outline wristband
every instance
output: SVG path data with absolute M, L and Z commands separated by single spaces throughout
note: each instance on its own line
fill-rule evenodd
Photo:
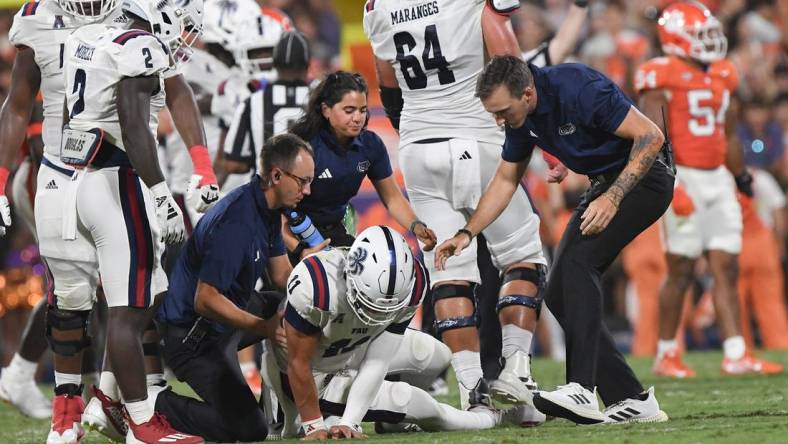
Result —
M 460 229 L 455 233 L 455 236 L 462 234 L 468 235 L 469 241 L 472 241 L 474 237 L 473 233 L 471 231 L 464 228 Z
M 415 219 L 410 225 L 409 231 L 415 234 L 415 229 L 417 225 L 424 225 L 426 228 L 426 224 L 423 222 L 417 219 Z
M 0 166 L 0 195 L 5 195 L 5 190 L 10 173 L 8 169 L 4 166 Z
M 322 430 L 327 430 L 327 428 L 322 417 L 313 420 L 307 421 L 302 421 L 302 427 L 304 431 L 305 437 L 317 431 Z
M 196 145 L 189 148 L 189 154 L 193 163 L 194 174 L 202 176 L 199 185 L 200 187 L 211 184 L 216 184 L 217 180 L 213 169 L 209 153 L 207 147 L 200 145 Z

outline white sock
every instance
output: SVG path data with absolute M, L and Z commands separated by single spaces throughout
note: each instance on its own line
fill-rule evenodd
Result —
M 165 382 L 165 378 L 163 373 L 148 373 L 150 374 L 146 374 L 146 383 L 148 387 L 155 385 L 160 385 Z
M 505 358 L 512 356 L 515 352 L 520 351 L 526 354 L 530 352 L 533 336 L 532 332 L 512 324 L 507 324 L 502 326 L 502 356 Z
M 4 372 L 8 374 L 8 377 L 18 381 L 25 379 L 34 379 L 35 373 L 37 366 L 37 362 L 29 361 L 25 359 L 17 353 L 13 356 L 12 360 Z
M 495 427 L 496 423 L 494 416 L 491 412 L 476 412 L 459 410 L 447 404 L 440 403 L 423 390 L 413 387 L 411 397 L 406 407 L 405 422 L 411 422 L 416 424 L 428 431 L 479 430 Z
M 459 352 L 453 353 L 451 363 L 456 375 L 458 382 L 462 384 L 466 389 L 473 389 L 477 383 L 483 376 L 480 360 L 480 353 L 464 350 Z
M 154 409 L 152 405 L 145 400 L 143 400 L 132 402 L 126 402 L 125 406 L 132 421 L 137 425 L 139 425 L 149 421 L 152 417 L 154 413 Z
M 55 383 L 56 387 L 67 384 L 81 385 L 82 381 L 82 374 L 72 374 L 62 373 L 55 371 Z
M 657 345 L 657 359 L 661 359 L 665 354 L 670 351 L 674 351 L 678 349 L 678 345 L 676 339 L 666 340 L 659 339 Z
M 736 360 L 740 359 L 744 356 L 746 347 L 744 339 L 742 336 L 733 336 L 728 338 L 723 341 L 723 348 L 725 357 L 732 360 Z
M 116 379 L 113 372 L 103 371 L 100 376 L 99 381 L 99 389 L 107 396 L 113 400 L 116 401 L 120 400 L 120 394 Z
M 256 370 L 257 367 L 253 361 L 249 361 L 247 362 L 241 362 L 240 365 L 241 372 L 244 374 L 250 371 Z

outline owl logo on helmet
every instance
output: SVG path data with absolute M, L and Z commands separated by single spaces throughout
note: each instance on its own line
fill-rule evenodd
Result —
M 397 232 L 386 226 L 374 226 L 366 229 L 360 233 L 350 248 L 345 265 L 346 280 L 348 289 L 347 300 L 351 309 L 361 321 L 370 326 L 385 325 L 393 321 L 410 302 L 412 290 L 415 280 L 415 271 L 413 254 L 404 238 Z
M 666 7 L 658 21 L 658 32 L 662 50 L 666 54 L 690 58 L 704 64 L 710 64 L 725 57 L 727 50 L 727 40 L 724 35 L 721 23 L 714 17 L 706 6 L 696 1 L 683 1 Z

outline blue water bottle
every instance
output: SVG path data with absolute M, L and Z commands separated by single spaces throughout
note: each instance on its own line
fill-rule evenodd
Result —
M 324 238 L 313 224 L 310 218 L 306 215 L 294 210 L 286 210 L 285 214 L 288 220 L 288 224 L 293 234 L 311 247 L 315 247 L 324 241 Z M 326 251 L 331 248 L 325 247 Z

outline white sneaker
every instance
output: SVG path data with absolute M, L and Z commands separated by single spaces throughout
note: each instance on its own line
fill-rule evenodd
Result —
M 505 364 L 497 380 L 491 382 L 490 387 L 492 397 L 497 401 L 502 403 L 520 405 L 524 404 L 529 405 L 533 405 L 533 392 L 537 390 L 538 386 L 531 376 L 530 367 L 530 355 L 521 351 L 517 351 L 508 358 L 501 358 Z
M 125 421 L 122 403 L 114 401 L 94 386 L 94 396 L 87 404 L 81 418 L 81 423 L 87 428 L 97 431 L 105 436 L 112 441 L 117 442 L 124 442 L 128 430 L 128 426 Z
M 634 398 L 629 398 L 614 404 L 606 408 L 604 412 L 605 419 L 604 423 L 651 423 L 664 422 L 669 419 L 666 413 L 661 410 L 654 394 L 654 387 L 650 387 L 646 392 L 647 396 L 646 400 L 641 400 Z
M 552 391 L 539 391 L 534 394 L 533 402 L 535 407 L 544 414 L 551 416 L 564 418 L 579 424 L 594 424 L 603 422 L 606 416 L 600 411 L 596 391 L 592 392 L 574 381 L 566 385 L 558 386 L 556 390 Z
M 546 415 L 538 410 L 534 407 L 529 405 L 519 405 L 503 411 L 503 420 L 501 421 L 522 427 L 534 427 L 543 424 L 546 420 Z
M 52 413 L 52 403 L 38 388 L 34 380 L 30 378 L 19 379 L 10 375 L 7 368 L 3 368 L 2 375 L 0 375 L 0 399 L 16 407 L 23 414 L 32 418 L 41 419 L 50 418 Z

